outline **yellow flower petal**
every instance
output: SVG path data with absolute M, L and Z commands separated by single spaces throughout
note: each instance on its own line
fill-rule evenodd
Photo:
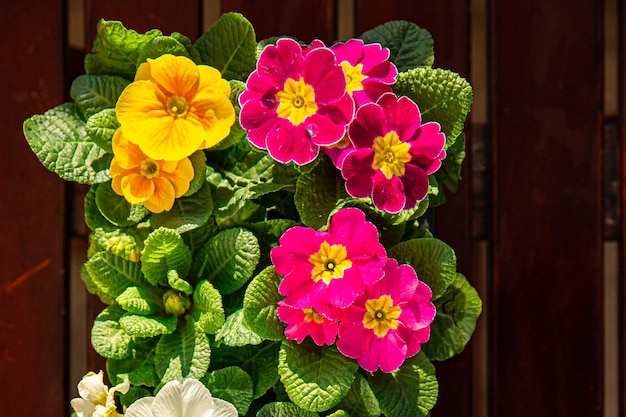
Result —
M 151 67 L 149 62 L 145 62 L 141 64 L 140 64 L 135 75 L 135 81 L 140 80 L 150 80 L 152 79 L 151 74 Z
M 230 83 L 222 78 L 220 72 L 216 69 L 212 67 L 205 65 L 200 65 L 196 68 L 198 68 L 200 76 L 200 82 L 198 88 L 198 92 L 207 89 L 215 90 L 225 95 L 227 98 L 230 97 L 231 91 Z
M 149 59 L 151 77 L 154 82 L 171 95 L 193 97 L 196 93 L 200 79 L 200 73 L 196 64 L 188 58 L 181 56 L 175 56 L 167 54 L 155 59 Z
M 188 190 L 191 182 L 194 176 L 194 172 L 192 164 L 188 157 L 176 163 L 178 164 L 175 169 L 169 172 L 163 172 L 162 177 L 167 179 L 172 185 L 174 189 L 176 198 L 178 198 L 185 194 Z
M 174 188 L 168 180 L 162 177 L 153 178 L 154 186 L 155 186 L 154 191 L 150 198 L 143 202 L 144 206 L 153 213 L 161 213 L 159 212 L 170 210 L 173 206 L 175 198 L 175 193 Z
M 153 181 L 139 174 L 131 174 L 123 177 L 120 184 L 125 198 L 132 204 L 135 204 L 143 202 L 152 197 L 155 191 L 155 185 Z
M 117 129 L 112 140 L 112 146 L 115 157 L 112 162 L 118 165 L 120 169 L 130 169 L 139 166 L 146 156 L 137 145 L 130 142 L 124 136 L 121 129 Z

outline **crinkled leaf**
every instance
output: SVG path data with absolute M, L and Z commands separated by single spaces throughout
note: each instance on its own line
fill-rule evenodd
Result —
M 82 114 L 85 120 L 105 109 L 111 109 L 115 107 L 117 100 L 122 92 L 129 83 L 127 79 L 118 76 L 104 75 L 94 75 L 84 74 L 77 77 L 72 83 L 70 90 L 70 96 L 75 101 L 76 105 Z
M 207 371 L 210 362 L 211 352 L 209 341 L 205 333 L 197 327 L 191 318 L 187 317 L 186 321 L 180 323 L 175 332 L 161 336 L 156 348 L 155 355 L 155 360 L 156 370 L 163 384 L 171 380 L 177 380 L 181 381 L 185 378 L 192 378 L 199 379 L 203 377 Z
M 141 45 L 137 59 L 137 64 L 140 65 L 141 63 L 146 62 L 148 58 L 154 59 L 166 54 L 169 54 L 177 56 L 184 56 L 189 58 L 189 54 L 185 46 L 176 39 L 170 36 L 160 35 L 152 38 L 143 44 Z
M 277 315 L 278 302 L 283 298 L 278 292 L 278 286 L 280 282 L 280 278 L 273 267 L 271 266 L 261 271 L 249 284 L 246 289 L 244 297 L 243 306 L 244 319 L 251 329 L 263 339 L 276 340 L 281 340 L 284 336 L 284 327 Z
M 297 406 L 296 404 L 288 402 L 273 402 L 263 406 L 257 413 L 255 417 L 319 417 L 318 413 L 311 411 L 305 410 Z
M 90 236 L 90 244 L 89 253 L 93 253 L 103 251 L 121 257 L 121 258 L 135 263 L 139 262 L 141 250 L 143 246 L 144 232 L 136 227 L 132 227 L 120 229 L 115 229 L 111 230 L 99 227 L 94 229 Z
M 189 58 L 193 61 L 198 65 L 202 63 L 201 58 L 198 52 L 194 47 L 190 39 L 186 36 L 178 32 L 173 32 L 170 36 L 175 39 L 184 46 L 187 52 Z
M 331 414 L 328 415 L 328 417 L 350 417 L 349 413 L 344 410 L 340 410 L 342 409 L 338 410 L 337 410 Z
M 338 170 L 324 157 L 309 173 L 302 174 L 297 180 L 294 201 L 302 221 L 306 225 L 318 229 L 327 224 L 328 218 L 340 199 L 348 197 L 344 187 L 344 183 Z
M 466 117 L 470 110 L 473 99 L 472 88 L 468 81 L 451 71 L 443 69 L 417 68 L 399 74 L 397 81 L 393 88 L 398 95 L 406 95 L 417 103 L 421 112 L 423 122 L 434 121 L 440 124 L 442 132 L 446 135 L 446 149 L 452 145 L 463 130 Z
M 260 249 L 260 255 L 259 266 L 263 267 L 271 264 L 269 255 L 271 248 L 277 245 L 280 237 L 287 229 L 296 225 L 295 220 L 281 219 L 268 219 L 263 221 L 247 224 L 246 228 L 252 231 L 258 240 Z
M 119 305 L 113 305 L 104 309 L 95 319 L 91 332 L 91 342 L 94 349 L 98 354 L 106 358 L 125 359 L 131 356 L 134 343 L 134 338 L 124 331 L 120 325 L 119 320 L 125 312 Z
M 423 353 L 419 352 L 416 356 L 408 359 L 398 370 L 391 373 L 376 372 L 367 378 L 379 402 L 381 409 L 385 415 L 397 417 L 426 417 L 437 401 L 438 393 L 438 385 L 434 367 Z
M 378 401 L 366 379 L 358 373 L 350 389 L 347 394 L 338 405 L 347 411 L 351 417 L 376 417 L 380 416 L 381 412 Z
M 447 201 L 446 193 L 441 188 L 443 185 L 450 192 L 456 192 L 458 189 L 458 183 L 461 178 L 461 173 L 462 163 L 465 157 L 465 134 L 461 133 L 454 143 L 447 150 L 447 155 L 438 171 L 433 174 L 440 191 L 435 195 L 429 194 L 428 199 L 431 206 L 434 207 L 441 205 Z
M 199 282 L 194 290 L 193 297 L 194 302 L 192 312 L 192 317 L 205 332 L 209 334 L 213 334 L 224 325 L 225 319 L 225 315 L 221 295 L 218 290 L 214 288 L 210 282 L 204 280 Z
M 115 298 L 102 291 L 98 286 L 92 279 L 87 270 L 84 263 L 80 269 L 80 277 L 89 293 L 95 295 L 105 304 L 110 305 L 115 302 Z
M 177 271 L 173 269 L 168 271 L 167 276 L 168 284 L 171 288 L 183 293 L 189 295 L 193 292 L 193 288 L 189 282 L 178 275 Z
M 159 383 L 154 364 L 154 350 L 156 343 L 156 339 L 143 339 L 141 343 L 136 340 L 131 356 L 123 359 L 107 359 L 106 364 L 107 374 L 111 381 L 112 385 L 122 383 L 126 377 L 132 385 L 142 385 L 150 387 L 154 387 Z
M 213 210 L 213 204 L 210 187 L 203 179 L 200 189 L 192 195 L 176 199 L 172 208 L 168 211 L 151 215 L 151 225 L 156 228 L 166 228 L 171 229 L 180 234 L 199 228 L 208 221 Z
M 215 370 L 207 375 L 207 386 L 213 396 L 227 401 L 234 405 L 240 415 L 246 415 L 253 399 L 253 382 L 250 376 L 240 368 L 235 366 L 231 366 L 224 368 Z
M 202 188 L 206 181 L 206 172 L 207 168 L 206 163 L 206 155 L 202 150 L 198 150 L 190 155 L 189 158 L 192 164 L 194 171 L 194 177 L 191 182 L 188 191 L 183 195 L 186 197 L 192 195 Z M 205 210 L 210 213 L 212 210 L 212 200 L 210 196 L 208 197 L 211 201 L 210 209 Z
M 209 239 L 207 243 L 198 251 L 194 261 L 194 270 L 199 278 L 209 280 L 223 294 L 230 294 L 240 288 L 252 277 L 260 256 L 258 241 L 252 232 L 242 228 L 233 228 L 221 232 Z
M 103 74 L 118 75 L 131 80 L 133 79 L 138 65 L 138 56 L 141 46 L 158 36 L 162 35 L 161 31 L 154 29 L 149 31 L 144 34 L 140 34 L 131 29 L 127 29 L 118 21 L 108 21 L 101 19 L 97 25 L 97 34 L 93 45 L 92 52 L 85 57 L 85 69 L 87 74 Z
M 145 338 L 172 333 L 176 328 L 177 320 L 177 316 L 146 316 L 128 313 L 120 318 L 119 322 L 124 331 L 132 336 Z
M 149 315 L 158 312 L 163 308 L 161 296 L 143 287 L 135 286 L 130 286 L 123 291 L 115 300 L 125 311 L 136 314 L 145 315 Z
M 112 146 L 112 139 L 116 130 L 120 127 L 120 125 L 116 117 L 115 109 L 111 108 L 106 108 L 94 114 L 88 118 L 84 129 L 92 141 L 108 153 L 113 153 Z
M 424 282 L 431 288 L 434 299 L 442 295 L 456 277 L 456 256 L 452 248 L 442 241 L 434 238 L 425 238 L 421 239 L 413 239 L 400 243 L 388 250 L 388 256 L 394 258 L 401 264 L 410 264 L 415 270 L 419 279 Z
M 243 310 L 240 309 L 229 315 L 226 319 L 224 324 L 216 333 L 216 341 L 232 347 L 238 347 L 248 345 L 258 345 L 264 340 L 252 330 L 244 319 Z
M 112 224 L 119 227 L 126 227 L 135 225 L 143 220 L 150 212 L 142 205 L 132 205 L 123 197 L 114 192 L 110 182 L 98 184 L 95 190 L 95 202 L 101 214 Z
M 358 366 L 356 362 L 344 356 L 333 346 L 318 346 L 308 339 L 301 344 L 287 340 L 282 342 L 279 357 L 279 364 L 278 368 L 281 379 L 289 396 L 295 404 L 306 410 L 313 411 L 326 411 L 339 403 L 349 390 L 354 379 Z
M 415 24 L 405 21 L 390 21 L 364 33 L 359 37 L 366 43 L 379 43 L 390 50 L 390 61 L 394 63 L 400 72 L 417 67 L 431 67 L 434 61 L 434 42 L 430 33 L 425 29 L 421 28 Z
M 431 326 L 430 340 L 421 347 L 424 352 L 431 360 L 445 360 L 461 352 L 471 337 L 482 309 L 482 301 L 476 291 L 462 274 L 457 273 L 454 280 L 448 287 L 444 294 L 434 302 L 437 309 L 437 314 Z
M 161 284 L 166 285 L 168 271 L 175 270 L 178 272 L 179 276 L 186 277 L 191 267 L 191 253 L 179 234 L 175 231 L 161 227 L 152 232 L 145 241 L 145 246 L 141 256 L 142 264 L 141 269 L 149 283 L 154 285 Z
M 98 252 L 89 258 L 85 264 L 86 270 L 94 284 L 96 284 L 101 291 L 114 298 L 119 296 L 129 287 L 137 285 L 143 285 L 145 282 L 141 270 L 141 266 L 137 263 L 126 260 L 119 256 L 103 252 Z
M 104 182 L 110 179 L 109 168 L 112 155 L 108 154 L 101 148 L 91 141 L 85 130 L 85 125 L 76 106 L 71 103 L 66 103 L 51 109 L 40 115 L 34 115 L 25 121 L 23 127 L 25 136 L 31 148 L 45 167 L 59 175 L 62 179 L 87 184 L 92 184 Z
M 198 51 L 203 62 L 219 70 L 224 78 L 228 80 L 234 79 L 245 81 L 256 65 L 256 35 L 250 22 L 240 14 L 231 12 L 222 14 L 218 20 L 196 41 L 195 47 Z

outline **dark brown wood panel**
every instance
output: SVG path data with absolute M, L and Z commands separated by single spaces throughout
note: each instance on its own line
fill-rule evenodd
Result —
M 278 0 L 251 1 L 246 0 L 222 0 L 223 13 L 235 11 L 241 13 L 253 24 L 258 40 L 276 36 L 290 36 L 307 43 L 319 38 L 328 44 L 336 39 L 337 35 L 335 28 L 336 23 L 335 6 L 335 0 L 292 0 L 288 1 Z
M 67 326 L 66 309 L 64 211 L 64 183 L 54 174 L 46 170 L 29 147 L 22 133 L 22 122 L 33 114 L 40 113 L 63 102 L 64 52 L 63 28 L 59 22 L 64 21 L 62 0 L 26 0 L 4 3 L 0 16 L 0 50 L 4 51 L 0 63 L 0 94 L 2 101 L 0 116 L 0 189 L 4 190 L 0 209 L 0 345 L 0 384 L 2 395 L 0 402 L 0 415 L 9 416 L 44 414 L 54 416 L 68 415 L 66 374 L 67 368 L 66 344 Z
M 619 33 L 618 48 L 618 88 L 619 92 L 618 127 L 619 142 L 621 151 L 620 160 L 621 187 L 620 194 L 620 222 L 621 232 L 619 236 L 620 254 L 619 277 L 618 284 L 619 288 L 618 307 L 619 320 L 618 324 L 619 382 L 618 392 L 619 396 L 619 416 L 626 416 L 626 264 L 626 209 L 626 24 L 626 1 L 620 0 L 618 10 Z
M 601 151 L 603 50 L 602 35 L 602 3 L 596 1 L 530 0 L 525 2 L 491 1 L 492 73 L 490 78 L 492 95 L 493 145 L 493 273 L 491 314 L 492 380 L 491 390 L 493 415 L 511 417 L 602 416 L 603 383 L 602 270 Z

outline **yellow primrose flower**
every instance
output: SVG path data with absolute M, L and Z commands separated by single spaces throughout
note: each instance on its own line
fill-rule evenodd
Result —
M 221 78 L 221 74 L 217 69 L 204 65 L 197 65 L 188 58 L 166 54 L 155 59 L 149 59 L 138 68 L 134 82 L 127 86 L 120 96 L 116 105 L 116 115 L 126 138 L 133 143 L 137 144 L 146 155 L 155 160 L 179 161 L 197 150 L 213 146 L 221 141 L 228 135 L 235 120 L 235 110 L 229 98 L 231 90 L 229 82 Z
M 191 161 L 186 157 L 178 161 L 155 160 L 149 157 L 136 145 L 130 142 L 119 128 L 115 133 L 112 143 L 114 154 L 110 169 L 113 190 L 118 194 L 123 196 L 132 204 L 143 203 L 146 208 L 152 212 L 157 213 L 171 209 L 175 199 L 186 193 L 194 176 L 194 171 Z

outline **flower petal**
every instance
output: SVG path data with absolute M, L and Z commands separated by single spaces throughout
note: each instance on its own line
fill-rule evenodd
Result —
M 152 411 L 152 407 L 155 399 L 154 397 L 144 397 L 140 398 L 131 404 L 126 411 L 125 417 L 155 417 Z
M 373 178 L 372 199 L 374 205 L 377 209 L 386 211 L 390 213 L 399 213 L 405 206 L 406 200 L 404 186 L 400 178 L 396 176 L 393 176 L 388 180 L 383 173 L 379 171 L 376 171 Z
M 315 102 L 323 104 L 328 104 L 339 100 L 346 92 L 346 79 L 343 70 L 336 61 L 334 53 L 329 48 L 316 48 L 308 53 L 305 58 L 303 67 L 303 76 L 306 83 L 314 87 L 315 95 Z
M 166 54 L 156 59 L 149 59 L 152 81 L 156 83 L 160 88 L 171 95 L 182 96 L 190 98 L 194 96 L 198 87 L 200 79 L 200 73 L 196 64 L 188 58 L 181 56 L 177 56 Z
M 285 164 L 292 161 L 299 165 L 304 165 L 314 160 L 317 156 L 319 152 L 319 147 L 311 142 L 303 125 L 295 126 L 287 119 L 281 119 L 275 130 L 272 130 L 267 133 L 266 142 L 267 149 L 271 157 L 277 161 Z
M 143 202 L 144 206 L 153 213 L 158 213 L 170 210 L 173 206 L 175 198 L 175 191 L 173 185 L 165 178 L 160 176 L 152 179 L 154 186 L 154 190 L 151 196 Z
M 367 197 L 371 195 L 373 184 L 373 177 L 375 172 L 372 167 L 374 156 L 374 150 L 365 148 L 352 151 L 345 156 L 342 166 L 342 175 L 346 181 L 345 186 L 347 191 L 352 197 L 361 198 Z
M 161 168 L 162 172 L 161 176 L 165 178 L 170 182 L 174 189 L 176 198 L 178 198 L 185 194 L 189 189 L 190 183 L 194 177 L 194 171 L 193 166 L 188 157 L 182 160 L 177 162 L 173 171 L 168 172 L 163 167 Z
M 208 388 L 204 384 L 197 380 L 193 379 L 185 379 L 182 385 L 180 394 L 182 403 L 182 409 L 181 416 L 190 417 L 203 417 L 207 415 L 209 410 L 213 410 L 215 406 L 215 401 Z
M 151 197 L 155 191 L 155 186 L 153 181 L 139 174 L 130 174 L 130 175 L 123 177 L 120 184 L 124 197 L 132 204 L 142 203 Z

